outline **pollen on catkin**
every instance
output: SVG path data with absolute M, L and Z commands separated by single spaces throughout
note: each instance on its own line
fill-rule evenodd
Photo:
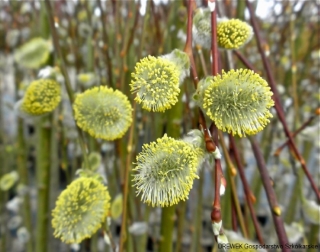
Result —
M 200 162 L 199 161 L 203 156 L 202 150 L 181 140 L 176 140 L 166 135 L 149 144 L 144 144 L 141 151 L 138 155 L 134 170 L 133 181 L 137 191 L 137 195 L 141 195 L 142 201 L 152 206 L 162 206 L 160 207 L 170 206 L 176 204 L 182 200 L 186 200 L 191 189 L 195 178 L 198 178 L 197 169 Z
M 216 125 L 220 130 L 240 136 L 253 135 L 260 131 L 269 123 L 269 119 L 273 115 L 268 111 L 274 104 L 272 97 L 273 93 L 271 91 L 266 81 L 257 74 L 250 70 L 239 69 L 226 72 L 222 71 L 222 75 L 218 75 L 214 77 L 210 76 L 200 81 L 197 90 L 197 101 L 199 105 L 210 119 L 214 121 Z
M 223 20 L 218 22 L 217 29 L 217 35 L 218 45 L 220 48 L 227 49 L 237 49 L 249 42 L 252 37 L 253 33 L 252 27 L 248 24 L 238 19 L 231 19 L 229 20 Z
M 52 226 L 54 229 L 54 236 L 61 239 L 64 243 L 80 243 L 83 239 L 91 237 L 101 226 L 105 219 L 110 208 L 110 197 L 106 187 L 96 179 L 92 178 L 79 178 L 71 183 L 58 197 L 55 208 L 52 212 L 53 219 L 52 220 Z
M 135 101 L 142 105 L 142 108 L 154 112 L 163 112 L 177 103 L 180 91 L 179 84 L 180 72 L 174 63 L 167 59 L 160 57 L 149 56 L 142 59 L 136 64 L 134 73 L 132 73 L 131 92 L 136 94 Z
M 29 69 L 34 69 L 38 68 L 42 65 L 48 60 L 50 52 L 50 43 L 42 38 L 33 38 L 33 39 L 27 42 L 17 49 L 14 54 L 14 58 L 17 63 L 22 66 Z
M 59 104 L 61 100 L 61 91 L 60 86 L 55 80 L 47 79 L 39 79 L 32 82 L 28 87 L 23 98 L 21 105 L 21 110 L 26 113 L 32 115 L 41 115 L 52 112 Z
M 99 138 L 110 141 L 120 138 L 126 133 L 132 122 L 132 107 L 126 95 L 118 90 L 114 90 L 105 86 L 99 86 L 88 90 L 76 96 L 73 106 L 75 114 L 76 123 L 80 128 L 89 133 L 92 137 Z

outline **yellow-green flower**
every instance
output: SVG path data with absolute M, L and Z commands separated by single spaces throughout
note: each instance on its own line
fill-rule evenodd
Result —
M 218 75 L 214 77 L 210 76 L 199 82 L 197 93 L 197 101 L 208 117 L 214 121 L 217 127 L 221 130 L 241 137 L 246 135 L 253 135 L 260 131 L 269 123 L 269 119 L 273 115 L 268 111 L 274 104 L 272 97 L 273 94 L 270 90 L 266 81 L 257 74 L 250 70 L 238 69 L 240 70 L 232 70 L 228 72 L 223 71 L 222 75 Z
M 193 184 L 194 179 L 198 177 L 196 173 L 200 160 L 203 156 L 203 152 L 198 148 L 181 140 L 176 140 L 166 135 L 156 141 L 149 144 L 144 144 L 142 148 L 142 152 L 138 153 L 136 167 L 132 170 L 136 171 L 132 179 L 137 190 L 137 195 L 141 195 L 142 201 L 154 206 L 170 206 L 176 204 L 181 200 L 186 200 Z
M 33 39 L 24 44 L 19 48 L 15 51 L 14 56 L 15 61 L 20 65 L 26 68 L 33 69 L 39 68 L 42 65 L 48 60 L 50 52 L 50 43 L 42 38 L 33 38 Z
M 21 110 L 31 115 L 42 115 L 53 111 L 57 107 L 61 100 L 61 92 L 60 85 L 56 81 L 49 79 L 40 79 L 34 81 L 29 85 L 23 98 L 21 106 Z
M 178 100 L 178 96 L 180 92 L 179 86 L 179 82 L 180 72 L 174 63 L 167 59 L 160 57 L 149 56 L 144 58 L 139 62 L 135 65 L 135 70 L 132 74 L 131 91 L 136 94 L 135 102 L 136 101 L 141 104 L 143 109 L 150 111 L 159 112 L 163 112 L 171 107 L 176 104 Z
M 248 24 L 238 19 L 232 19 L 228 20 L 224 20 L 219 22 L 217 26 L 217 35 L 218 43 L 219 47 L 226 49 L 237 49 L 241 47 L 245 44 L 252 38 L 253 32 L 252 27 Z
M 92 178 L 79 178 L 71 183 L 59 196 L 57 200 L 55 209 L 52 212 L 53 219 L 52 220 L 52 225 L 54 229 L 54 236 L 61 239 L 64 243 L 80 243 L 83 239 L 91 237 L 101 226 L 105 220 L 110 207 L 110 197 L 106 187 L 97 180 Z
M 19 175 L 18 174 L 16 171 L 12 171 L 12 172 L 7 173 L 2 176 L 0 180 L 0 186 L 1 190 L 6 191 L 10 189 L 17 181 L 19 179 Z
M 77 95 L 73 106 L 75 113 L 75 118 L 79 127 L 90 134 L 93 137 L 111 141 L 120 138 L 125 134 L 132 122 L 132 108 L 127 96 L 118 90 L 114 90 L 105 86 L 100 86 L 87 90 L 83 93 Z

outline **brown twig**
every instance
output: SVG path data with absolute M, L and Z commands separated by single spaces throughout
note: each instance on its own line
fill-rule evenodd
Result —
M 220 192 L 221 182 L 225 180 L 222 170 L 221 165 L 221 159 L 215 159 L 215 193 L 212 212 L 211 213 L 211 219 L 213 223 L 218 223 L 222 218 L 221 214 L 220 197 Z M 211 63 L 212 75 L 214 76 L 218 74 L 219 65 L 217 39 L 217 7 L 211 12 L 211 47 L 212 65 Z M 214 141 L 216 145 L 218 144 L 217 139 L 218 141 L 218 131 L 213 121 L 210 127 L 212 133 Z M 217 5 L 216 0 L 211 0 L 211 3 Z M 222 228 L 219 233 L 223 233 Z M 222 186 L 226 186 L 225 184 Z
M 259 224 L 258 223 L 257 217 L 254 209 L 252 204 L 253 198 L 254 197 L 251 191 L 247 180 L 245 176 L 244 169 L 241 162 L 237 147 L 235 143 L 234 137 L 230 134 L 229 135 L 230 145 L 235 162 L 236 162 L 239 173 L 243 186 L 247 203 L 250 211 L 251 216 L 256 232 L 256 234 L 260 244 L 264 244 L 264 242 Z
M 221 163 L 220 159 L 216 159 L 218 160 L 215 160 L 215 165 L 214 169 L 215 173 L 215 193 L 214 197 L 213 208 L 211 214 L 211 219 L 212 221 L 217 223 L 221 221 L 222 218 L 221 213 L 220 197 L 221 175 Z
M 193 55 L 192 46 L 192 29 L 193 11 L 196 7 L 196 2 L 195 4 L 194 0 L 189 0 L 188 3 L 188 12 L 187 27 L 187 31 L 186 35 L 187 35 L 184 51 L 189 57 L 191 67 L 191 71 L 193 79 L 193 81 L 195 89 L 196 89 L 199 81 L 194 59 Z M 204 131 L 206 131 L 207 130 L 205 118 L 203 113 L 199 108 L 199 123 Z
M 217 19 L 216 8 L 211 14 L 211 46 L 212 64 L 212 75 L 214 76 L 218 74 L 218 54 L 217 35 Z M 216 4 L 217 6 L 217 4 L 214 0 L 210 2 L 212 2 Z
M 308 126 L 316 117 L 317 116 L 314 115 L 310 116 L 308 120 L 301 125 L 296 131 L 292 133 L 292 137 L 294 138 L 296 136 Z M 288 139 L 274 152 L 274 156 L 276 156 L 280 155 L 281 152 L 286 145 L 288 145 L 290 140 Z
M 239 52 L 240 51 L 235 50 L 233 52 L 238 58 L 247 68 L 252 70 L 257 73 L 258 72 L 252 64 Z
M 236 232 L 237 232 L 238 228 L 238 224 L 236 215 L 236 211 L 234 199 L 232 197 L 231 204 L 231 214 L 232 220 L 231 218 L 232 222 L 232 230 Z
M 268 200 L 272 214 L 273 220 L 279 241 L 280 245 L 283 245 L 282 251 L 291 251 L 284 245 L 289 244 L 287 236 L 284 228 L 284 224 L 281 217 L 280 218 L 281 212 L 277 202 L 275 193 L 272 186 L 270 182 L 270 178 L 267 170 L 263 156 L 260 150 L 259 146 L 254 137 L 249 137 L 249 138 L 254 154 L 258 167 L 261 177 L 263 185 L 265 189 Z

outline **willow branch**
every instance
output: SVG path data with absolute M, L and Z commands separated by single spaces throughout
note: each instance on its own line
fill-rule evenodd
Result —
M 236 162 L 239 173 L 243 186 L 247 203 L 249 208 L 252 220 L 256 231 L 257 237 L 259 241 L 260 244 L 264 244 L 264 242 L 259 224 L 257 218 L 252 202 L 254 198 L 254 197 L 251 191 L 247 180 L 244 171 L 244 169 L 241 162 L 237 147 L 235 143 L 234 137 L 230 134 L 229 133 L 229 138 L 231 147 L 235 162 Z
M 249 138 L 254 154 L 258 167 L 261 177 L 263 185 L 264 186 L 267 197 L 271 211 L 276 231 L 279 241 L 280 244 L 283 245 L 282 251 L 291 251 L 284 245 L 289 244 L 287 236 L 284 228 L 284 224 L 280 215 L 281 215 L 281 211 L 276 199 L 276 196 L 270 181 L 270 179 L 264 159 L 258 144 L 255 139 L 256 138 L 250 137 Z
M 309 125 L 316 117 L 317 116 L 313 115 L 311 116 L 310 116 L 308 120 L 301 125 L 294 133 L 293 131 L 292 137 L 295 137 Z M 280 154 L 284 147 L 288 145 L 290 141 L 288 138 L 274 153 L 275 156 L 281 155 Z
M 217 20 L 216 7 L 215 9 L 211 14 L 211 46 L 212 64 L 212 75 L 214 76 L 218 74 L 218 54 L 217 35 Z M 217 4 L 214 0 L 210 2 L 212 2 L 216 4 L 217 6 Z

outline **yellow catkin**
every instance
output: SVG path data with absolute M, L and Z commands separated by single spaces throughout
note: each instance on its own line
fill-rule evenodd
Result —
M 171 107 L 176 104 L 178 100 L 178 96 L 180 92 L 179 85 L 180 72 L 174 63 L 167 59 L 159 57 L 148 56 L 144 58 L 139 62 L 135 65 L 135 70 L 132 74 L 131 91 L 132 93 L 136 93 L 135 101 L 142 105 L 142 108 L 149 111 L 158 112 L 163 112 Z
M 198 178 L 197 173 L 199 162 L 203 155 L 202 151 L 198 148 L 181 140 L 176 140 L 165 135 L 155 142 L 152 142 L 144 145 L 142 150 L 137 157 L 136 167 L 133 169 L 135 172 L 133 180 L 135 186 L 137 190 L 137 194 L 141 196 L 142 201 L 147 203 L 152 206 L 162 206 L 160 207 L 170 206 L 178 203 L 179 201 L 187 199 L 195 178 Z
M 40 79 L 34 81 L 29 85 L 23 98 L 21 106 L 21 110 L 28 114 L 38 116 L 36 115 L 41 115 L 52 112 L 59 104 L 61 100 L 61 92 L 60 85 L 56 81 L 49 79 Z
M 122 137 L 126 133 L 132 122 L 132 107 L 126 95 L 118 90 L 114 90 L 105 86 L 101 86 L 99 87 L 95 87 L 77 95 L 73 106 L 75 114 L 75 118 L 78 126 L 85 131 L 89 133 L 93 137 L 111 141 Z
M 64 243 L 80 243 L 83 239 L 91 237 L 101 226 L 105 220 L 110 207 L 110 196 L 105 186 L 97 180 L 93 178 L 79 178 L 71 183 L 59 196 L 56 202 L 56 206 L 52 212 L 53 219 L 52 220 L 52 226 L 54 229 L 54 236 L 61 239 Z
M 272 97 L 273 93 L 271 91 L 266 81 L 257 74 L 250 70 L 238 69 L 240 70 L 232 70 L 228 72 L 224 72 L 220 75 L 208 77 L 205 79 L 201 80 L 198 86 L 198 102 L 208 117 L 214 121 L 217 127 L 221 130 L 241 137 L 247 135 L 253 135 L 260 131 L 269 123 L 269 119 L 273 115 L 268 111 L 274 104 Z
M 237 49 L 241 47 L 245 44 L 251 39 L 253 34 L 252 27 L 245 22 L 242 21 L 238 19 L 231 19 L 229 20 L 224 20 L 219 22 L 217 28 L 217 35 L 218 43 L 219 47 L 226 49 Z

